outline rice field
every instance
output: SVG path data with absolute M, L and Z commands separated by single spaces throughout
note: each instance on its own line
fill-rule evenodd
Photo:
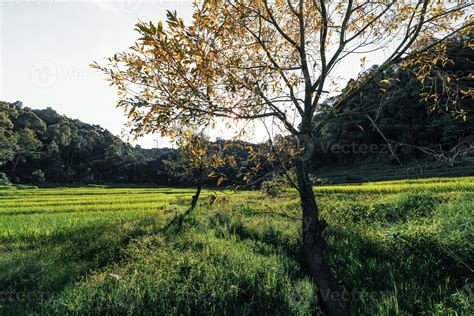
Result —
M 171 315 L 273 314 L 310 315 L 322 312 L 315 285 L 307 276 L 301 249 L 299 206 L 296 192 L 289 190 L 272 199 L 259 192 L 205 191 L 196 210 L 186 212 L 194 190 L 177 188 L 122 188 L 92 186 L 65 188 L 0 187 L 0 315 L 125 315 Z M 322 215 L 330 223 L 326 233 L 330 261 L 344 287 L 352 297 L 354 315 L 406 315 L 410 314 L 471 315 L 473 310 L 474 270 L 474 177 L 375 182 L 355 185 L 337 185 L 314 187 Z M 210 206 L 209 195 L 217 195 L 218 199 Z

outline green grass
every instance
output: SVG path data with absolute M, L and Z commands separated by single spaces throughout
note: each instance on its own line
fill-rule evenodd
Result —
M 209 191 L 205 191 L 198 209 L 184 215 L 194 190 L 162 188 L 113 188 L 94 186 L 70 188 L 1 187 L 0 193 L 0 315 L 55 314 L 59 315 L 186 314 L 290 314 L 300 315 L 317 314 L 320 310 L 316 286 L 307 276 L 305 264 L 300 247 L 300 210 L 296 192 L 290 190 L 273 199 L 264 196 L 259 192 L 242 192 L 218 191 L 217 195 L 224 198 L 211 206 L 208 202 Z M 354 313 L 360 315 L 406 315 L 410 314 L 471 315 L 473 306 L 474 272 L 474 177 L 392 181 L 349 185 L 320 186 L 315 189 L 322 216 L 330 223 L 326 232 L 330 262 L 344 287 L 353 297 Z

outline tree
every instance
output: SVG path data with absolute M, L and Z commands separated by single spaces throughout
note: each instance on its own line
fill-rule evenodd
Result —
M 15 152 L 15 148 L 17 141 L 18 136 L 13 130 L 14 126 L 7 112 L 8 108 L 4 108 L 3 105 L 0 109 L 3 111 L 0 113 L 0 166 L 14 159 Z
M 41 119 L 33 112 L 32 112 L 28 109 L 24 109 L 15 121 L 14 126 L 19 129 L 24 128 L 28 128 L 37 132 L 38 133 L 43 133 L 45 132 L 47 127 L 45 122 Z
M 217 178 L 217 186 L 221 185 L 225 179 L 225 175 L 220 169 L 230 162 L 222 156 L 223 150 L 228 148 L 225 144 L 211 143 L 209 139 L 201 133 L 195 134 L 189 131 L 186 135 L 181 135 L 177 140 L 179 150 L 169 159 L 163 161 L 166 172 L 174 178 L 184 182 L 188 185 L 192 184 L 196 185 L 196 191 L 192 198 L 190 209 L 194 209 L 197 205 L 204 184 L 207 179 L 212 179 Z
M 323 233 L 326 223 L 320 216 L 309 177 L 304 148 L 314 131 L 323 127 L 331 117 L 335 116 L 344 103 L 358 93 L 380 73 L 403 61 L 433 62 L 424 54 L 458 32 L 468 32 L 473 24 L 471 18 L 465 14 L 472 4 L 453 4 L 423 0 L 413 2 L 397 1 L 374 1 L 276 0 L 209 0 L 195 6 L 192 24 L 188 26 L 174 13 L 168 13 L 167 25 L 141 22 L 135 26 L 141 37 L 129 52 L 119 53 L 108 59 L 108 65 L 91 64 L 96 68 L 101 69 L 118 89 L 119 96 L 118 105 L 128 113 L 133 132 L 139 135 L 156 132 L 166 135 L 177 134 L 184 129 L 196 129 L 202 126 L 223 122 L 232 128 L 235 121 L 266 120 L 285 129 L 302 149 L 297 151 L 296 170 L 299 195 L 301 201 L 303 246 L 311 276 L 315 279 L 322 298 L 330 314 L 345 315 L 350 314 L 350 305 L 327 262 L 324 251 L 325 243 Z M 372 74 L 358 77 L 332 104 L 330 114 L 314 123 L 314 118 L 325 98 L 325 93 L 335 93 L 337 88 L 337 66 L 359 55 L 362 68 L 368 60 L 366 55 L 380 50 L 386 58 Z M 432 58 L 444 58 L 444 50 L 438 50 Z
M 15 148 L 15 157 L 13 161 L 11 172 L 12 178 L 15 173 L 17 166 L 20 161 L 24 162 L 29 158 L 38 158 L 41 154 L 40 150 L 43 144 L 36 136 L 33 130 L 27 128 L 23 128 L 18 133 L 18 139 Z

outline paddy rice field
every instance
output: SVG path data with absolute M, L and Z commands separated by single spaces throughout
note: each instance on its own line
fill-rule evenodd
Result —
M 314 282 L 307 275 L 301 249 L 301 227 L 299 202 L 296 192 L 289 190 L 272 199 L 258 191 L 205 190 L 197 209 L 187 212 L 194 190 L 178 188 L 122 188 L 102 186 L 36 188 L 23 186 L 0 186 L 0 315 L 193 315 L 254 314 L 307 315 L 321 313 L 321 307 Z M 315 187 L 320 212 L 329 224 L 326 234 L 330 262 L 343 286 L 352 296 L 354 315 L 472 315 L 474 300 L 474 177 L 375 182 L 355 185 L 332 185 Z M 211 194 L 218 197 L 214 204 L 209 204 Z

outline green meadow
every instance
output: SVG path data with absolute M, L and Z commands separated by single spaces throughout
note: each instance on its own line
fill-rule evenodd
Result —
M 273 198 L 256 191 L 204 191 L 198 209 L 187 211 L 194 190 L 171 188 L 120 188 L 96 186 L 68 188 L 43 188 L 6 186 L 0 188 L 0 315 L 183 315 L 263 314 L 274 315 L 307 315 L 321 313 L 316 286 L 307 275 L 302 253 L 300 209 L 296 191 L 288 190 Z M 355 315 L 472 315 L 474 300 L 474 177 L 373 182 L 357 185 L 335 185 L 314 187 L 321 213 L 329 225 L 326 231 L 330 263 L 352 299 Z M 211 194 L 218 196 L 213 205 L 209 203 Z

